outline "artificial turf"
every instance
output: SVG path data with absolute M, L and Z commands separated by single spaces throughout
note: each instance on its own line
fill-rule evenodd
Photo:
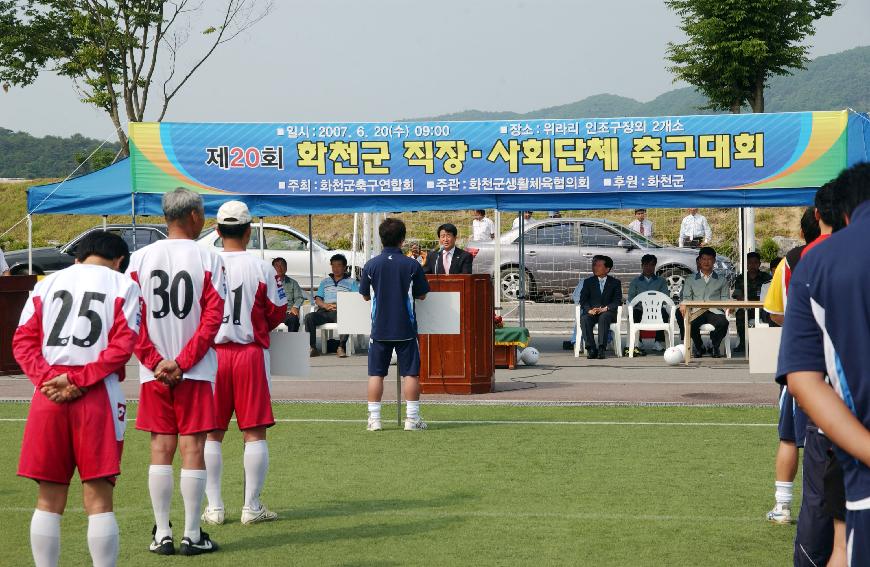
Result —
M 263 501 L 280 515 L 278 522 L 249 526 L 239 524 L 243 480 L 241 436 L 232 428 L 224 443 L 224 497 L 228 510 L 228 524 L 205 528 L 222 548 L 218 553 L 197 558 L 155 556 L 147 552 L 153 520 L 147 487 L 148 435 L 128 427 L 121 474 L 115 494 L 115 507 L 121 529 L 120 565 L 207 564 L 211 566 L 335 565 L 348 566 L 389 565 L 781 565 L 790 563 L 794 527 L 766 524 L 764 514 L 772 505 L 776 412 L 771 408 L 617 407 L 533 407 L 424 405 L 423 416 L 431 425 L 426 432 L 400 432 L 386 404 L 382 433 L 365 432 L 364 406 L 341 404 L 278 404 L 274 412 L 280 421 L 269 433 L 271 460 Z M 0 546 L 0 566 L 30 565 L 29 524 L 36 493 L 35 483 L 15 476 L 27 405 L 0 403 L 0 524 L 5 545 Z M 74 480 L 63 524 L 61 565 L 90 565 L 80 485 Z M 182 534 L 183 515 L 176 479 L 172 516 L 177 544 Z M 131 404 L 128 417 L 135 417 L 136 406 Z

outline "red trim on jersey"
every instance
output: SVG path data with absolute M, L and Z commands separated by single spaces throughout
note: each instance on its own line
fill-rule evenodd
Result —
M 251 316 L 251 321 L 254 337 L 254 342 L 264 349 L 268 349 L 270 345 L 269 332 L 284 321 L 286 315 L 287 305 L 275 305 L 268 296 L 268 287 L 266 283 L 260 282 L 256 291 Z M 258 314 L 259 311 L 262 315 Z
M 805 246 L 801 253 L 801 258 L 803 258 L 807 253 L 816 246 L 832 235 L 830 234 L 822 234 L 810 243 Z
M 212 273 L 206 270 L 202 297 L 200 298 L 201 314 L 200 323 L 194 336 L 188 341 L 175 360 L 182 371 L 187 371 L 198 363 L 205 355 L 212 346 L 223 319 L 224 300 L 212 283 Z
M 124 297 L 117 297 L 115 301 L 115 318 L 108 335 L 108 345 L 100 354 L 96 361 L 89 363 L 68 372 L 69 381 L 78 387 L 89 387 L 101 381 L 111 374 L 116 372 L 120 369 L 122 375 L 124 366 L 128 360 L 138 340 L 138 336 L 130 327 L 124 311 Z
M 41 297 L 33 296 L 34 313 L 28 321 L 16 329 L 13 339 L 13 356 L 33 384 L 38 388 L 45 382 L 63 373 L 63 371 L 58 372 L 48 363 L 43 354 L 42 349 L 43 340 L 42 315 L 43 307 Z
M 147 368 L 152 371 L 163 358 L 151 341 L 148 334 L 147 327 L 147 318 L 148 308 L 142 295 L 139 297 L 141 317 L 140 331 L 137 343 L 134 348 L 134 352 L 138 360 Z M 131 272 L 130 276 L 133 280 L 141 289 L 141 285 L 137 272 Z

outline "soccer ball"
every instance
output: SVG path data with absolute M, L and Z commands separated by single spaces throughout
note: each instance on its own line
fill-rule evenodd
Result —
M 675 347 L 671 347 L 665 350 L 664 355 L 664 359 L 667 364 L 671 365 L 675 365 L 683 362 L 684 358 L 684 345 L 680 345 Z
M 540 357 L 540 353 L 536 348 L 532 347 L 525 347 L 520 354 L 520 360 L 526 365 L 534 365 L 538 363 Z

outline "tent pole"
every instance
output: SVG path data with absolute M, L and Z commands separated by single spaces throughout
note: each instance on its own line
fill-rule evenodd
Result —
M 313 235 L 312 215 L 308 214 L 308 236 L 309 258 L 309 273 L 310 279 L 309 298 L 310 303 L 312 310 L 314 305 L 313 295 L 315 291 L 313 269 Z
M 500 266 L 501 262 L 501 248 L 500 244 L 501 232 L 501 214 L 500 210 L 496 208 L 494 212 L 494 246 L 493 267 L 495 294 L 494 301 L 494 305 L 497 311 L 501 311 L 501 270 Z
M 520 238 L 519 239 L 519 285 L 518 294 L 519 304 L 518 311 L 520 327 L 525 327 L 525 288 L 526 284 L 525 271 L 525 244 L 524 240 L 525 222 L 523 211 L 519 212 L 519 226 L 518 226 Z
M 259 219 L 259 230 L 260 236 L 259 243 L 260 253 L 261 259 L 265 260 L 264 243 L 264 217 L 260 216 Z
M 102 229 L 104 232 L 107 231 L 107 215 L 102 215 Z
M 370 245 L 371 241 L 370 236 L 371 213 L 363 213 L 363 232 L 362 236 L 363 240 L 363 262 L 367 262 L 370 257 Z
M 353 213 L 353 230 L 351 252 L 351 272 L 354 273 L 357 263 L 358 233 L 358 217 L 359 213 Z
M 27 218 L 27 227 L 28 249 L 28 274 L 32 276 L 32 250 L 33 246 L 32 231 L 32 214 L 28 213 Z
M 136 218 L 135 199 L 135 191 L 131 195 L 131 222 L 133 230 L 133 239 L 132 237 L 134 251 L 138 249 L 137 242 Z

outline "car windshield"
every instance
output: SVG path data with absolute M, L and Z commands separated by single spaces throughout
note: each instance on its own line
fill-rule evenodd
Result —
M 613 223 L 608 223 L 609 226 L 617 230 L 630 238 L 645 248 L 662 248 L 663 245 L 650 238 L 636 232 L 627 227 Z

